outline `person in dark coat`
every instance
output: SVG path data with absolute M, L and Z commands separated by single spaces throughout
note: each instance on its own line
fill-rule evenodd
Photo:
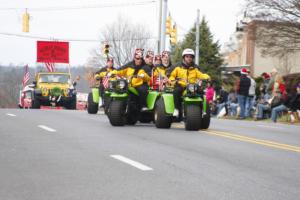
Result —
M 246 101 L 249 94 L 249 88 L 251 84 L 251 80 L 247 77 L 247 69 L 245 68 L 244 67 L 241 71 L 241 75 L 236 87 L 237 89 L 237 93 L 238 101 L 240 109 L 240 113 L 238 119 L 245 119 L 246 110 Z

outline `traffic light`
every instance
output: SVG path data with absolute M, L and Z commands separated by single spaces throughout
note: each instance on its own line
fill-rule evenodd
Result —
M 23 14 L 22 19 L 22 31 L 25 32 L 29 32 L 29 23 L 30 17 L 28 13 L 27 12 L 27 11 Z
M 105 44 L 103 53 L 107 55 L 109 54 L 109 44 Z
M 172 30 L 170 29 L 172 29 L 171 24 L 171 16 L 169 15 L 166 20 L 166 35 L 170 35 Z
M 174 25 L 173 26 L 170 36 L 170 41 L 172 45 L 175 45 L 177 42 L 177 29 L 176 24 Z

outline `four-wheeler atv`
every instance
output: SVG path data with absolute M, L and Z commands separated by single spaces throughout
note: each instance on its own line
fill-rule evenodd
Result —
M 100 77 L 96 77 L 96 84 L 91 88 L 92 90 L 88 95 L 88 101 L 87 110 L 89 114 L 95 114 L 97 113 L 100 106 L 103 106 L 104 110 L 104 113 L 107 114 L 109 106 L 110 100 L 110 96 L 111 92 L 109 88 L 107 89 L 104 87 Z M 102 96 L 101 94 L 101 89 L 103 93 L 104 92 Z M 99 103 L 102 104 L 104 105 L 99 105 Z
M 157 98 L 159 94 L 158 91 L 149 91 L 147 98 L 147 106 L 148 110 L 142 112 L 140 111 L 141 107 L 138 102 L 138 97 L 139 95 L 137 90 L 133 87 L 131 87 L 131 79 L 120 78 L 114 81 L 110 81 L 109 87 L 112 92 L 110 96 L 111 98 L 107 115 L 111 124 L 114 126 L 123 126 L 126 124 L 133 125 L 139 120 L 143 122 L 149 122 L 153 120 L 153 116 L 154 106 Z
M 102 98 L 100 94 L 100 90 L 99 87 L 92 87 L 92 93 L 91 91 L 88 95 L 88 99 L 87 110 L 89 114 L 95 114 L 98 112 L 99 106 L 99 102 L 103 102 L 102 101 L 101 97 Z M 103 105 L 104 109 L 104 113 L 107 114 L 109 106 L 110 98 L 110 94 L 112 93 L 108 90 L 105 90 L 104 94 Z
M 41 72 L 36 75 L 35 80 L 33 83 L 33 97 L 32 108 L 36 108 L 39 109 L 41 105 L 46 106 L 63 106 L 68 109 L 76 109 L 76 89 L 75 91 L 76 82 L 72 83 L 71 78 L 69 73 L 55 72 Z
M 188 83 L 186 89 L 183 94 L 182 98 L 182 109 L 179 111 L 183 113 L 183 120 L 185 124 L 185 130 L 191 130 L 208 129 L 210 122 L 210 110 L 209 105 L 206 100 L 203 89 L 198 83 Z M 174 101 L 171 87 L 166 87 L 165 92 L 161 94 L 161 98 L 157 101 L 155 111 L 155 124 L 157 128 L 170 128 L 172 122 L 175 121 L 173 116 L 174 108 Z

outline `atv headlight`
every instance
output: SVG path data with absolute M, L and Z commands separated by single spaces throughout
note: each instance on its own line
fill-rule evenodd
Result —
M 113 90 L 114 88 L 114 81 L 109 81 L 109 89 Z
M 188 86 L 188 90 L 190 93 L 194 93 L 195 91 L 195 85 L 193 84 L 189 84 Z
M 124 89 L 126 86 L 126 81 L 125 80 L 121 80 L 121 82 L 120 80 L 118 85 L 119 89 Z

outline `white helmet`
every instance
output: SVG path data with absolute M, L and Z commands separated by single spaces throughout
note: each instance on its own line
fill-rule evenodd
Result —
M 186 55 L 190 55 L 195 56 L 194 50 L 187 48 L 189 49 L 184 49 L 183 54 L 182 52 L 182 57 L 184 57 Z

